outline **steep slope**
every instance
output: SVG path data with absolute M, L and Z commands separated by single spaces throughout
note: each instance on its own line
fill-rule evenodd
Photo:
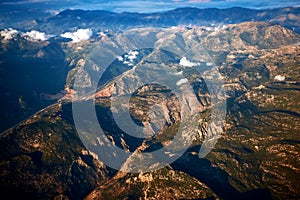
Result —
M 226 130 L 212 152 L 204 159 L 199 159 L 197 155 L 199 148 L 198 143 L 183 156 L 171 165 L 176 171 L 182 171 L 196 178 L 207 185 L 216 194 L 223 199 L 249 199 L 253 198 L 264 199 L 282 198 L 295 199 L 299 197 L 299 188 L 295 187 L 299 173 L 299 100 L 299 73 L 294 72 L 299 70 L 299 46 L 292 44 L 297 44 L 300 36 L 279 26 L 275 26 L 262 23 L 251 22 L 231 26 L 215 33 L 199 32 L 203 34 L 203 40 L 200 39 L 220 64 L 219 70 L 226 77 L 225 86 L 228 96 L 228 112 Z M 98 188 L 86 198 L 102 199 L 102 193 L 106 194 L 113 185 L 119 189 L 126 189 L 125 193 L 129 196 L 133 194 L 143 199 L 146 195 L 142 193 L 134 193 L 143 189 L 143 182 L 136 178 L 134 183 L 121 179 L 117 175 L 116 180 Z M 254 43 L 246 43 L 241 35 L 249 33 L 250 29 Z M 219 42 L 223 36 L 233 40 L 229 42 Z M 169 192 L 162 198 L 177 198 Z M 112 196 L 122 198 L 123 192 Z M 191 35 L 194 31 L 187 31 L 183 34 Z M 147 176 L 155 176 L 157 172 L 151 172 Z M 137 106 L 133 111 L 140 113 Z M 135 189 L 138 184 L 142 185 L 140 189 Z M 182 44 L 175 39 L 174 44 Z M 225 55 L 217 51 L 227 51 Z M 169 131 L 163 133 L 167 137 Z M 126 88 L 125 83 L 122 88 Z M 143 106 L 148 105 L 143 102 Z M 190 198 L 186 196 L 182 198 Z
M 299 198 L 299 189 L 297 185 L 299 174 L 299 96 L 299 74 L 294 72 L 299 69 L 299 46 L 286 46 L 266 52 L 255 58 L 251 56 L 244 59 L 238 59 L 248 54 L 247 52 L 239 53 L 230 64 L 229 59 L 220 70 L 227 75 L 226 87 L 231 97 L 228 101 L 228 115 L 226 132 L 212 151 L 206 158 L 206 162 L 188 153 L 171 166 L 196 177 L 214 190 L 216 194 L 225 199 L 240 198 L 240 194 L 247 199 L 252 195 L 257 198 L 266 199 L 295 199 Z M 285 75 L 286 81 L 276 79 L 277 75 Z M 216 175 L 211 177 L 207 170 Z M 186 167 L 191 165 L 195 167 Z M 253 191 L 242 194 L 247 191 Z
M 207 186 L 195 178 L 188 175 L 180 171 L 173 170 L 170 166 L 162 169 L 155 172 L 151 172 L 143 174 L 127 174 L 119 175 L 115 177 L 111 180 L 103 185 L 99 187 L 90 194 L 85 198 L 86 200 L 93 199 L 124 199 L 128 198 L 151 199 L 209 199 L 209 198 L 213 199 L 218 198 Z
M 65 54 L 58 42 L 54 41 L 31 40 L 18 34 L 14 38 L 8 39 L 4 37 L 0 37 L 0 68 L 1 72 L 0 79 L 1 85 L 0 92 L 2 100 L 1 101 L 0 120 L 1 118 L 0 132 L 1 132 L 17 123 L 39 110 L 53 102 L 50 98 L 45 98 L 47 95 L 42 94 L 52 94 L 54 95 L 61 92 L 64 88 L 65 79 L 69 69 L 66 67 L 65 60 Z
M 299 40 L 299 35 L 294 32 L 279 25 L 270 25 L 269 23 L 261 22 L 246 22 L 239 24 L 229 25 L 225 28 L 216 33 L 212 33 L 203 38 L 204 44 L 208 46 L 208 48 L 215 51 L 226 50 L 232 51 L 233 50 L 246 50 L 272 49 L 277 48 L 284 45 L 292 44 L 296 44 Z M 224 47 L 221 50 L 220 46 Z M 211 45 L 214 44 L 214 46 Z
M 0 142 L 2 150 L 0 156 L 1 160 L 0 169 L 2 178 L 0 182 L 2 194 L 7 194 L 11 199 L 16 199 L 22 196 L 34 199 L 50 199 L 54 198 L 65 199 L 81 199 L 95 187 L 108 179 L 115 172 L 109 169 L 91 155 L 83 146 L 72 123 L 70 108 L 68 105 L 55 104 L 37 113 L 31 118 L 18 125 L 18 126 L 5 132 L 1 136 Z

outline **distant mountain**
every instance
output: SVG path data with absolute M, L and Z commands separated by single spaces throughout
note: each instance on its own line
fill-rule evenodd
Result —
M 26 28 L 27 30 L 36 27 L 36 20 L 40 20 L 51 17 L 51 13 L 41 9 L 24 7 L 20 6 L 17 7 L 13 5 L 6 5 L 0 8 L 0 29 L 14 27 L 19 29 Z
M 165 27 L 181 25 L 192 25 L 217 26 L 221 24 L 231 24 L 249 21 L 261 21 L 274 23 L 282 25 L 299 33 L 300 31 L 300 25 L 299 21 L 300 9 L 299 7 L 292 7 L 258 10 L 236 7 L 226 9 L 208 8 L 203 9 L 186 7 L 164 12 L 152 13 L 131 13 L 129 12 L 117 13 L 101 10 L 90 11 L 86 10 L 65 10 L 55 15 L 48 12 L 47 13 L 37 9 L 21 9 L 9 12 L 5 10 L 0 10 L 1 15 L 0 18 L 0 28 L 14 28 L 22 30 L 30 30 L 34 29 L 46 32 L 49 34 L 58 34 L 80 28 L 91 28 L 96 30 L 115 29 L 123 29 L 135 27 L 147 27 L 151 26 L 156 27 Z
M 205 9 L 193 8 L 180 8 L 165 12 L 145 14 L 143 13 L 131 13 L 127 12 L 121 13 L 117 13 L 102 11 L 65 10 L 55 16 L 37 22 L 37 27 L 41 30 L 55 34 L 56 33 L 79 28 L 90 28 L 103 30 L 109 28 L 121 29 L 133 27 L 165 27 L 181 25 L 189 25 L 193 26 L 197 25 L 210 26 L 217 26 L 221 24 L 232 24 L 250 21 L 262 21 L 274 23 L 282 25 L 297 32 L 300 32 L 299 14 L 300 16 L 300 8 L 289 7 L 263 10 L 255 10 L 237 7 L 226 9 L 221 9 L 209 8 Z

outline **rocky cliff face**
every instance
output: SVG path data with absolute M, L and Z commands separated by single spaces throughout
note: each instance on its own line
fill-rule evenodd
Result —
M 22 196 L 35 199 L 47 199 L 52 198 L 63 199 L 67 198 L 72 199 L 81 199 L 96 186 L 107 181 L 113 172 L 108 169 L 101 161 L 95 159 L 83 146 L 68 115 L 62 113 L 62 109 L 68 112 L 69 108 L 64 108 L 59 104 L 55 104 L 36 114 L 13 129 L 7 131 L 1 135 L 1 147 L 3 150 L 1 153 L 1 191 L 5 194 L 13 198 L 21 197 Z

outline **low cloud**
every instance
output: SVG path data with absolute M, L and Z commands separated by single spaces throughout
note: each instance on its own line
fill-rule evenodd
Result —
M 286 77 L 285 79 L 285 76 L 281 75 L 277 75 L 274 77 L 274 81 L 282 82 L 285 81 Z
M 0 36 L 4 38 L 2 39 L 5 41 L 12 39 L 15 35 L 19 33 L 18 31 L 10 28 L 9 29 L 5 29 L 0 31 Z
M 39 41 L 44 41 L 48 40 L 51 36 L 48 35 L 43 32 L 35 31 L 37 30 L 32 30 L 29 32 L 20 32 L 16 30 L 9 28 L 10 29 L 5 29 L 0 31 L 0 36 L 3 37 L 3 41 L 7 41 L 12 39 L 16 36 L 19 35 L 30 41 L 34 41 L 32 42 Z
M 183 75 L 183 71 L 179 71 L 181 72 L 176 72 L 175 75 L 177 75 L 180 76 L 178 75 L 182 76 Z
M 190 61 L 185 57 L 182 57 L 179 64 L 182 66 L 189 67 L 193 67 L 199 65 L 199 63 L 195 63 Z
M 175 84 L 178 86 L 180 86 L 189 82 L 188 79 L 185 78 L 180 80 Z
M 73 44 L 74 43 L 77 43 L 84 40 L 89 40 L 91 37 L 93 33 L 91 29 L 79 29 L 75 32 L 67 32 L 63 34 L 61 34 L 61 37 L 66 38 L 72 39 Z
M 45 41 L 49 39 L 51 37 L 45 34 L 45 33 L 34 30 L 33 30 L 29 32 L 27 32 L 22 34 L 25 38 L 31 41 Z

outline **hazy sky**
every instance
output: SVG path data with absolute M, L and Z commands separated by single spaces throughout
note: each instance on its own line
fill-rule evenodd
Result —
M 154 12 L 159 11 L 168 10 L 180 7 L 193 7 L 206 8 L 208 7 L 225 8 L 236 6 L 251 8 L 255 8 L 259 9 L 276 7 L 295 6 L 300 6 L 299 0 L 291 0 L 287 1 L 279 0 L 257 0 L 259 1 L 251 0 L 167 0 L 163 1 L 159 0 L 145 0 L 147 1 L 139 0 L 112 0 L 108 1 L 100 0 L 51 0 L 12 0 L 6 1 L 0 0 L 0 7 L 5 5 L 9 6 L 24 7 L 35 7 L 47 9 L 64 9 L 68 8 L 75 9 L 89 9 L 108 10 L 116 12 Z

